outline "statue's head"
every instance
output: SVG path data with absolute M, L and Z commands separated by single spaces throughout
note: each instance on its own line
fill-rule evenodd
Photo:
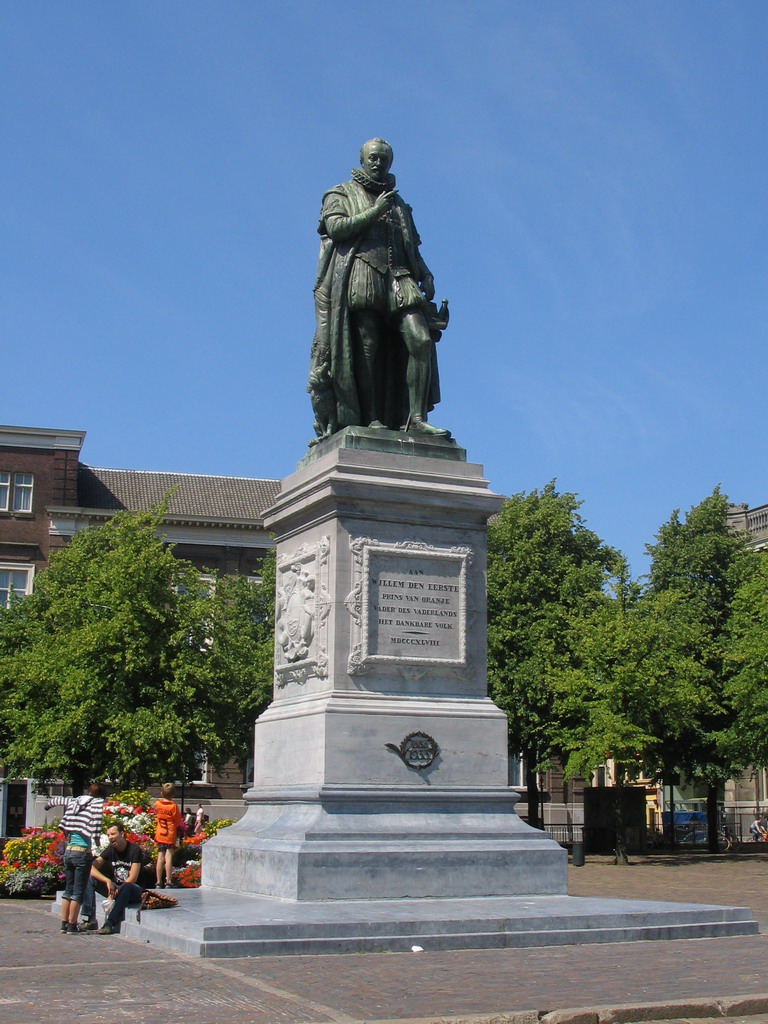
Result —
M 393 159 L 393 150 L 389 143 L 380 138 L 374 138 L 364 143 L 360 151 L 360 163 L 366 173 L 375 181 L 384 181 L 390 169 Z

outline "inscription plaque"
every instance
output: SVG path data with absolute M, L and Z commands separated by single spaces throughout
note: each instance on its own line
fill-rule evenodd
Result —
M 360 584 L 350 597 L 354 603 L 348 605 L 353 615 L 359 609 L 360 640 L 354 660 L 358 666 L 368 663 L 428 664 L 462 666 L 466 665 L 466 623 L 467 567 L 471 550 L 464 548 L 442 549 L 413 543 L 408 545 L 380 545 L 362 542 Z

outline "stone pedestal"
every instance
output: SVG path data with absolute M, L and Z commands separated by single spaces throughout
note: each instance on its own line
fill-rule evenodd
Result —
M 450 441 L 411 441 L 406 434 L 351 428 L 318 447 L 285 482 L 265 524 L 277 535 L 277 587 L 274 701 L 255 725 L 254 787 L 246 794 L 247 812 L 240 821 L 204 845 L 203 886 L 305 901 L 562 894 L 566 891 L 566 853 L 557 844 L 522 822 L 515 812 L 516 794 L 507 787 L 507 718 L 486 696 L 486 524 L 503 500 L 490 493 L 479 466 L 465 463 L 462 450 Z

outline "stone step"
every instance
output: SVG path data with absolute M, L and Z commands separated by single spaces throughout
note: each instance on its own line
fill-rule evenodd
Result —
M 135 910 L 128 912 L 122 931 L 126 937 L 196 956 L 222 958 L 385 951 L 408 952 L 415 944 L 429 950 L 499 948 L 756 935 L 759 927 L 748 909 L 706 905 L 567 897 L 516 897 L 432 900 L 294 902 L 200 889 L 173 892 L 181 899 L 178 908 L 145 912 L 137 923 Z

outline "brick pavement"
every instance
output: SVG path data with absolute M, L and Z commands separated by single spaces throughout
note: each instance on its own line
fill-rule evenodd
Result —
M 752 852 L 748 845 L 745 852 L 719 856 L 703 854 L 653 856 L 633 858 L 629 867 L 616 868 L 608 857 L 593 857 L 581 868 L 569 867 L 569 894 L 576 895 L 687 901 L 749 906 L 762 928 L 768 931 L 768 853 Z
M 686 1020 L 751 1014 L 750 1024 L 768 1024 L 768 855 L 651 857 L 624 869 L 592 857 L 583 868 L 569 868 L 570 894 L 750 905 L 766 934 L 749 937 L 523 949 L 267 958 L 252 960 L 198 960 L 121 938 L 94 935 L 62 936 L 46 901 L 0 901 L 0 1024 L 57 1024 L 77 1018 L 78 1024 L 129 1021 L 133 1024 L 247 1024 L 382 1021 L 472 1019 L 501 1024 L 561 1024 L 619 1024 L 634 1020 Z

